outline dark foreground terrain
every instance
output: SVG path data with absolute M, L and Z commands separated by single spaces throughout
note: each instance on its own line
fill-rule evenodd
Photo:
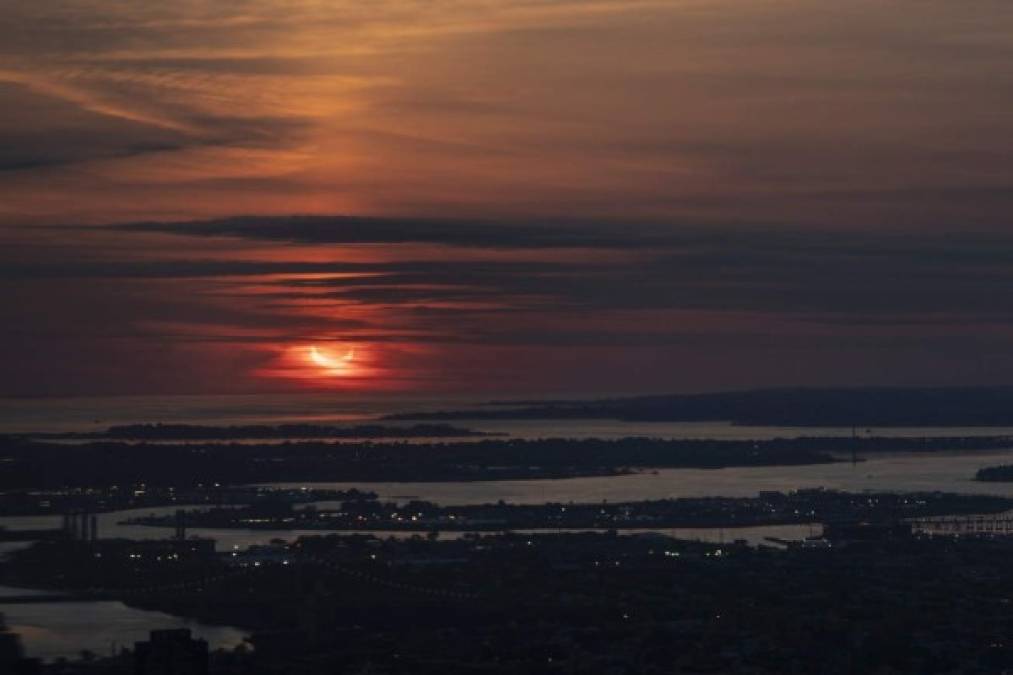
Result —
M 210 673 L 315 675 L 368 672 L 413 675 L 460 673 L 515 674 L 544 673 L 1000 673 L 1013 666 L 1013 567 L 1013 541 L 1001 538 L 932 538 L 912 536 L 901 528 L 856 525 L 828 533 L 829 540 L 783 550 L 682 542 L 658 536 L 599 534 L 505 535 L 447 541 L 385 541 L 367 536 L 306 537 L 293 544 L 220 557 L 198 542 L 68 542 L 43 544 L 17 555 L 5 570 L 8 578 L 105 593 L 138 606 L 249 628 L 254 650 L 212 655 Z M 131 674 L 136 655 L 124 655 L 47 672 Z

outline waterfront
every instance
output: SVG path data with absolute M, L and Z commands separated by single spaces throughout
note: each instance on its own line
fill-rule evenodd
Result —
M 393 482 L 305 484 L 317 488 L 374 490 L 384 500 L 424 499 L 447 505 L 478 504 L 500 501 L 518 503 L 623 501 L 698 496 L 752 496 L 764 490 L 786 491 L 816 487 L 854 491 L 871 490 L 905 492 L 937 490 L 956 493 L 1013 496 L 1013 484 L 974 482 L 973 475 L 981 467 L 1013 462 L 1013 451 L 873 454 L 861 462 L 779 467 L 740 467 L 720 469 L 669 469 L 618 476 L 548 480 L 404 483 Z M 234 628 L 202 625 L 157 612 L 138 611 L 115 602 L 2 606 L 12 627 L 22 635 L 30 654 L 47 658 L 74 656 L 83 648 L 108 650 L 114 642 L 123 645 L 144 637 L 150 629 L 187 625 L 215 646 L 230 647 L 239 643 L 244 635 Z M 797 540 L 821 533 L 821 526 L 804 524 L 750 527 L 658 529 L 652 531 L 679 538 L 725 543 L 741 539 L 755 546 L 770 537 L 783 540 Z M 178 506 L 126 510 L 98 514 L 99 533 L 103 538 L 162 539 L 171 533 L 163 528 L 119 524 L 125 519 L 144 515 L 173 513 Z M 276 539 L 291 541 L 302 535 L 321 535 L 327 531 L 273 530 L 191 529 L 189 534 L 216 539 L 219 551 L 241 549 Z M 18 516 L 0 518 L 0 526 L 16 529 L 39 529 L 60 527 L 61 516 Z M 399 532 L 374 532 L 378 537 L 411 537 L 419 533 Z M 457 539 L 465 533 L 440 533 L 440 539 Z M 303 484 L 273 484 L 277 487 L 299 487 Z M 25 545 L 15 541 L 11 548 Z M 322 507 L 334 504 L 317 502 Z
M 719 543 L 742 539 L 754 545 L 764 542 L 767 537 L 798 540 L 820 531 L 808 525 L 770 525 L 760 526 L 713 528 L 666 528 L 653 531 L 679 538 Z M 301 536 L 316 536 L 342 532 L 338 530 L 280 530 L 262 529 L 252 530 L 217 528 L 191 528 L 188 534 L 214 539 L 219 552 L 244 549 L 250 546 L 269 544 L 272 540 L 293 541 Z M 97 514 L 101 538 L 122 538 L 138 540 L 154 540 L 167 538 L 172 532 L 165 528 L 124 524 L 124 520 L 141 516 L 172 514 L 177 507 L 124 510 Z M 13 530 L 58 528 L 62 520 L 60 516 L 14 516 L 0 518 L 0 526 Z M 357 534 L 370 534 L 380 537 L 408 538 L 421 535 L 416 531 L 361 531 Z M 440 539 L 454 539 L 466 536 L 466 532 L 440 532 Z M 11 543 L 11 550 L 28 546 L 25 542 Z
M 6 617 L 9 628 L 19 634 L 28 655 L 46 660 L 65 658 L 79 658 L 82 650 L 89 650 L 105 656 L 123 647 L 132 647 L 134 641 L 147 639 L 150 630 L 188 627 L 197 636 L 208 641 L 212 649 L 231 649 L 241 644 L 246 634 L 238 629 L 226 626 L 211 626 L 158 612 L 135 609 L 118 602 L 109 601 L 68 603 L 62 602 L 31 604 L 3 604 L 2 596 L 34 594 L 31 590 L 0 586 L 0 610 Z
M 242 643 L 246 633 L 233 627 L 208 625 L 163 613 L 136 609 L 119 602 L 104 601 L 5 605 L 0 600 L 0 613 L 5 614 L 10 628 L 20 634 L 28 655 L 47 660 L 79 657 L 83 650 L 96 651 L 105 656 L 138 640 L 146 639 L 150 630 L 189 627 L 196 636 L 207 640 L 212 648 L 230 649 Z M 720 543 L 744 540 L 753 545 L 764 543 L 770 538 L 795 540 L 821 533 L 819 525 L 775 525 L 731 528 L 688 528 L 649 530 L 630 530 L 627 534 L 652 532 L 678 538 Z M 300 536 L 327 535 L 328 531 L 274 530 L 192 529 L 191 534 L 215 539 L 219 552 L 267 544 L 273 540 L 293 541 Z M 134 539 L 164 539 L 171 533 L 163 528 L 118 524 L 122 519 L 146 513 L 170 513 L 174 508 L 142 509 L 99 514 L 102 537 L 128 537 Z M 0 524 L 15 529 L 58 526 L 61 518 L 54 516 L 0 517 Z M 356 533 L 401 539 L 421 536 L 418 532 L 363 531 Z M 0 595 L 28 595 L 44 592 L 31 589 L 0 587 Z M 460 539 L 468 533 L 444 532 L 439 535 L 440 540 Z M 10 545 L 10 550 L 27 546 L 23 541 Z
M 360 397 L 336 394 L 303 394 L 295 395 L 90 397 L 50 399 L 0 399 L 0 433 L 93 432 L 105 430 L 109 426 L 152 423 L 213 425 L 348 424 L 376 423 L 383 416 L 408 410 L 422 412 L 450 409 L 457 410 L 480 406 L 483 401 L 473 398 Z M 866 427 L 766 426 L 735 424 L 723 421 L 693 422 L 652 422 L 605 419 L 484 419 L 480 417 L 454 422 L 456 426 L 523 439 L 558 438 L 588 438 L 611 439 L 639 436 L 666 439 L 765 440 L 779 438 L 870 436 L 903 438 L 941 437 L 1013 436 L 1013 427 L 989 426 L 963 427 Z M 382 422 L 386 425 L 410 425 L 412 421 Z
M 350 483 L 273 483 L 272 487 L 292 488 L 307 487 L 347 490 L 352 488 L 375 491 L 382 500 L 404 501 L 418 498 L 444 505 L 468 505 L 503 501 L 520 504 L 648 500 L 684 497 L 750 497 L 762 491 L 787 491 L 819 487 L 855 492 L 868 491 L 893 492 L 945 492 L 1013 497 L 1013 483 L 979 482 L 973 480 L 974 473 L 982 467 L 1013 462 L 1013 451 L 875 454 L 856 464 L 845 462 L 811 465 L 766 467 L 735 467 L 719 469 L 664 469 L 627 475 L 545 480 L 403 483 L 398 482 Z M 169 514 L 181 506 L 135 509 L 98 514 L 100 536 L 145 539 L 164 537 L 160 528 L 120 524 L 124 519 L 153 514 Z M 266 542 L 273 538 L 289 539 L 301 532 L 278 530 L 198 530 L 199 535 L 218 539 L 220 551 Z M 40 529 L 60 527 L 60 516 L 0 516 L 0 526 L 12 529 Z M 335 507 L 337 502 L 315 502 L 319 508 Z
M 13 596 L 47 595 L 45 590 L 0 586 L 0 612 L 5 618 L 8 627 L 19 635 L 28 656 L 49 661 L 64 658 L 77 660 L 85 649 L 104 657 L 124 647 L 132 648 L 134 642 L 147 639 L 151 630 L 171 628 L 190 628 L 196 636 L 208 641 L 212 649 L 232 649 L 243 643 L 246 633 L 234 627 L 209 625 L 159 612 L 136 609 L 117 601 L 49 602 L 34 604 L 5 604 L 2 598 Z M 3 524 L 14 529 L 21 527 L 34 527 L 32 520 L 45 527 L 58 525 L 59 518 L 47 517 L 2 518 Z M 11 542 L 0 545 L 0 556 L 28 546 L 29 542 Z M 110 521 L 115 514 L 103 514 Z M 152 538 L 164 537 L 161 532 Z

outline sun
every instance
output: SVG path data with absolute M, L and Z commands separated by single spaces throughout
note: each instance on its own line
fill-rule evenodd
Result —
M 342 356 L 336 356 L 315 346 L 309 346 L 306 353 L 308 361 L 321 370 L 325 371 L 327 375 L 334 376 L 348 375 L 355 357 L 355 350 L 351 349 Z
M 274 358 L 254 373 L 258 375 L 271 378 L 282 378 L 298 381 L 310 388 L 334 388 L 345 389 L 376 386 L 375 378 L 383 371 L 376 366 L 377 359 L 375 350 L 368 344 L 331 341 L 315 343 L 297 342 L 279 345 L 273 348 Z

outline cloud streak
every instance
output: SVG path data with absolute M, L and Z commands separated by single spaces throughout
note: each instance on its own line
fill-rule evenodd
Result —
M 1013 238 L 998 234 L 926 235 L 917 238 L 896 234 L 670 226 L 617 223 L 496 223 L 433 219 L 334 217 L 233 218 L 224 220 L 171 223 L 140 223 L 110 228 L 139 243 L 152 233 L 171 233 L 183 248 L 200 249 L 202 240 L 213 242 L 211 251 L 226 249 L 228 240 L 320 251 L 322 256 L 345 258 L 331 261 L 225 259 L 9 263 L 0 276 L 12 280 L 52 279 L 197 280 L 213 293 L 232 294 L 245 287 L 255 287 L 250 296 L 282 303 L 303 300 L 323 304 L 445 309 L 463 314 L 492 305 L 499 311 L 622 311 L 655 310 L 761 312 L 796 317 L 808 322 L 905 323 L 921 320 L 929 324 L 975 322 L 1006 324 L 1013 316 Z M 398 251 L 399 260 L 353 260 L 362 251 Z M 582 251 L 600 249 L 589 259 Z M 416 258 L 422 251 L 433 260 Z
M 384 385 L 489 390 L 498 386 L 668 390 L 814 382 L 987 381 L 1013 377 L 1008 351 L 1012 308 L 1013 116 L 1013 10 L 1006 0 L 857 2 L 815 6 L 804 0 L 595 0 L 378 2 L 250 0 L 231 2 L 124 3 L 107 0 L 8 1 L 0 36 L 0 369 L 9 374 L 0 393 L 252 390 L 292 385 L 255 374 L 283 371 L 292 347 L 315 341 L 356 345 Z

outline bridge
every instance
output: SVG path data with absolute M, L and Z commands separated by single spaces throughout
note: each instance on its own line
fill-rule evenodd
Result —
M 1008 512 L 998 514 L 988 515 L 945 516 L 913 519 L 909 521 L 914 531 L 929 534 L 978 534 L 1009 535 L 1013 534 L 1013 513 Z

